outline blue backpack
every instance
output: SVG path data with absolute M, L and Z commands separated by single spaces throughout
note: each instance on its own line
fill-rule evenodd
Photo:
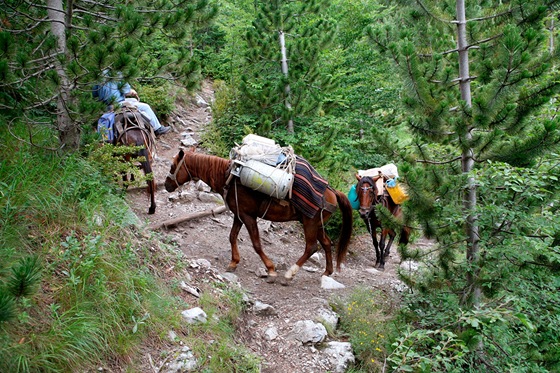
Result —
M 107 142 L 114 142 L 114 134 L 115 112 L 106 112 L 99 118 L 97 128 L 97 132 L 101 134 L 102 138 Z
M 358 201 L 358 197 L 356 189 L 356 185 L 352 185 L 349 191 L 347 196 L 353 209 L 355 210 L 359 210 L 360 208 L 360 202 Z

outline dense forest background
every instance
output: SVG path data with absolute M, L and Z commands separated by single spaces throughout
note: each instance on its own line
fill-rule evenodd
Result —
M 59 371 L 89 364 L 91 356 L 122 356 L 132 350 L 137 334 L 124 338 L 116 332 L 127 321 L 154 327 L 171 319 L 148 295 L 154 279 L 141 271 L 143 257 L 117 246 L 112 240 L 127 219 L 119 193 L 99 167 L 98 140 L 92 126 L 105 108 L 90 95 L 93 84 L 117 76 L 131 83 L 163 119 L 172 112 L 175 96 L 194 91 L 202 79 L 213 79 L 216 89 L 212 125 L 204 144 L 216 155 L 223 156 L 249 132 L 270 137 L 305 157 L 340 190 L 352 184 L 355 171 L 394 162 L 411 198 L 404 206 L 407 222 L 418 234 L 437 240 L 433 253 L 411 252 L 400 246 L 401 257 L 427 263 L 421 277 L 403 278 L 414 291 L 396 315 L 385 352 L 362 351 L 356 369 L 382 369 L 374 361 L 386 361 L 391 371 L 556 371 L 560 369 L 560 276 L 560 223 L 558 215 L 559 140 L 557 95 L 559 87 L 557 35 L 558 1 L 385 1 L 381 0 L 281 1 L 73 1 L 51 0 L 36 2 L 1 0 L 0 17 L 0 297 L 0 371 Z M 92 304 L 92 295 L 103 294 L 106 304 Z M 96 224 L 95 214 L 104 214 L 103 225 Z M 387 224 L 397 224 L 381 209 Z M 119 265 L 116 257 L 133 265 Z M 141 318 L 149 308 L 151 319 Z

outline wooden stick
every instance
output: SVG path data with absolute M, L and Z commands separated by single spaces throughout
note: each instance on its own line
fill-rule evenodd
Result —
M 220 206 L 214 209 L 201 211 L 189 214 L 176 218 L 167 220 L 163 222 L 150 225 L 150 229 L 168 228 L 166 229 L 172 228 L 183 222 L 203 217 L 211 215 L 214 216 L 221 213 L 225 212 L 227 209 L 225 205 L 224 206 Z
M 145 182 L 143 182 L 142 185 L 136 186 L 131 186 L 127 188 L 127 192 L 135 191 L 140 190 L 145 190 L 147 187 Z M 163 188 L 165 184 L 166 183 L 162 182 L 160 183 L 156 183 L 156 188 L 159 189 Z

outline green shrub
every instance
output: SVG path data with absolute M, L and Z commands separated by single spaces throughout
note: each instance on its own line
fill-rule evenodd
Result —
M 390 316 L 395 310 L 395 301 L 380 291 L 375 291 L 365 288 L 358 288 L 346 299 L 338 299 L 334 301 L 333 308 L 340 316 L 340 331 L 347 334 L 357 360 L 356 367 L 365 372 L 382 372 L 384 363 L 391 350 L 391 341 L 396 333 L 396 329 Z
M 150 105 L 160 120 L 166 120 L 175 108 L 175 100 L 176 94 L 169 84 L 166 84 L 162 86 L 142 86 L 137 89 L 141 101 Z

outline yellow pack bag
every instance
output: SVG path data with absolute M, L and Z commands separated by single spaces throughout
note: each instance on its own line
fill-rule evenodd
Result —
M 409 199 L 409 197 L 404 186 L 399 183 L 395 183 L 394 186 L 389 186 L 389 182 L 386 186 L 386 188 L 389 194 L 393 200 L 396 204 L 401 204 L 405 202 L 405 201 Z

